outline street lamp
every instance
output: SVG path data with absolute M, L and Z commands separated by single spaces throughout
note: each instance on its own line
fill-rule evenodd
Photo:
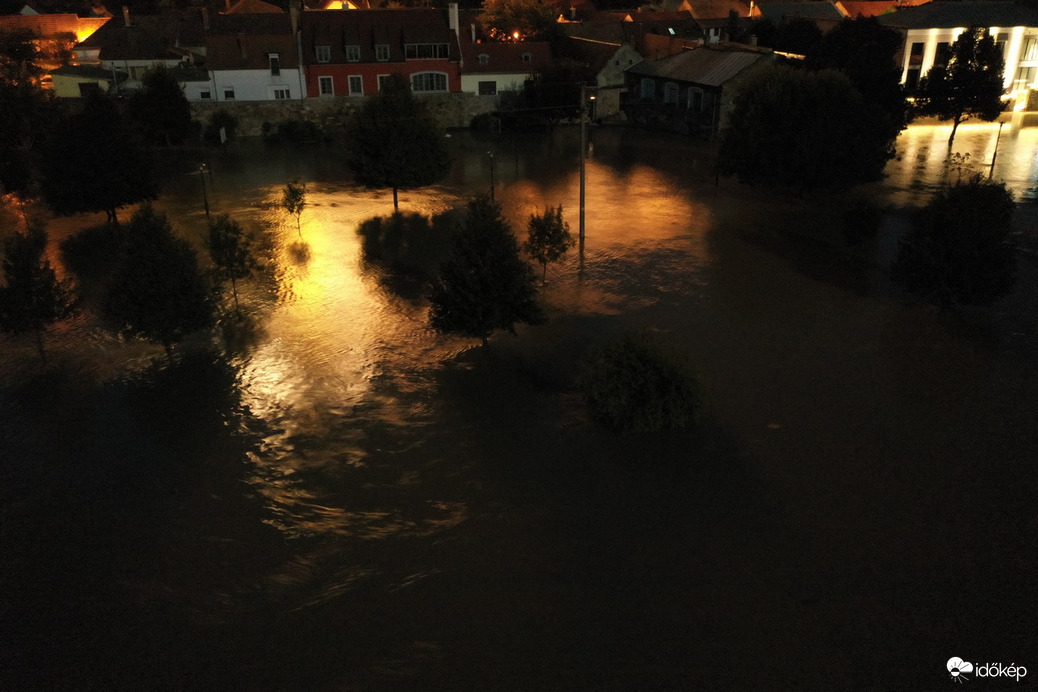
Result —
M 204 162 L 199 167 L 199 173 L 202 186 L 203 197 L 205 212 L 208 222 L 210 219 L 210 210 L 206 186 L 204 174 L 208 171 L 211 179 L 212 174 Z
M 581 134 L 579 204 L 579 249 L 582 256 L 585 237 L 585 219 L 586 167 L 588 104 L 589 99 L 594 100 L 597 96 L 593 93 L 588 96 L 587 92 L 589 87 L 582 83 L 580 94 L 580 112 Z M 590 87 L 591 90 L 597 87 Z
M 492 201 L 496 200 L 495 199 L 495 188 L 494 165 L 494 151 L 491 150 L 487 152 L 490 158 L 490 196 Z

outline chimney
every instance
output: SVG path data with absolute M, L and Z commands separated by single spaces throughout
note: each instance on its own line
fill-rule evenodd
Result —
M 476 44 L 476 25 L 473 23 L 470 24 L 471 38 L 472 44 Z
M 127 28 L 132 26 L 130 18 L 130 11 L 128 6 L 123 6 L 122 9 L 124 24 Z
M 456 33 L 454 34 L 460 38 L 459 21 L 459 6 L 457 2 L 451 2 L 449 5 L 449 28 Z
M 571 22 L 576 20 L 576 10 L 577 8 L 575 6 L 571 5 L 569 9 L 570 17 Z
M 290 5 L 289 9 L 291 25 L 293 35 L 297 34 L 299 27 L 299 14 L 300 12 L 298 4 L 293 0 Z
M 209 22 L 209 8 L 204 6 L 201 10 L 204 31 L 208 31 L 210 27 Z

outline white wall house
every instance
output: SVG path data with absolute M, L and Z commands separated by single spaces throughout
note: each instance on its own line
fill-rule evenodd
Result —
M 905 37 L 902 59 L 902 83 L 911 89 L 927 74 L 947 46 L 951 45 L 968 26 L 984 26 L 1002 48 L 1004 61 L 1004 87 L 1016 110 L 1024 110 L 1033 91 L 1038 90 L 1038 8 L 1012 2 L 987 2 L 965 1 L 961 2 L 933 3 L 907 8 L 880 17 L 881 23 L 901 30 Z
M 208 101 L 244 101 L 295 100 L 305 98 L 306 91 L 296 35 L 295 18 L 287 13 L 266 13 L 262 14 L 237 14 L 221 15 L 213 18 L 207 41 L 206 65 L 209 71 L 210 82 L 190 84 L 186 89 L 189 100 Z

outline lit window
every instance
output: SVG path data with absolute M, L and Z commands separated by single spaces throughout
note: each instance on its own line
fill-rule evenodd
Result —
M 316 55 L 316 59 L 318 63 L 326 63 L 330 62 L 331 58 L 331 53 L 330 46 L 316 46 L 315 51 Z
M 360 62 L 360 45 L 346 45 L 345 48 L 346 58 L 348 62 Z
M 363 94 L 363 81 L 361 76 L 357 75 L 352 75 L 348 77 L 349 89 L 349 95 L 358 95 L 358 96 Z
M 429 72 L 412 74 L 411 83 L 412 91 L 417 92 L 447 92 L 447 77 L 445 73 Z
M 319 76 L 318 80 L 319 82 L 319 94 L 322 96 L 330 96 L 334 95 L 333 82 L 332 76 Z
M 375 47 L 376 56 L 376 60 L 382 62 L 389 61 L 390 57 L 390 46 L 387 44 L 377 44 Z

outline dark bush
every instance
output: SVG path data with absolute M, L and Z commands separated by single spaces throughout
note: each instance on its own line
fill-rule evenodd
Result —
M 412 278 L 421 282 L 430 281 L 436 277 L 436 273 L 450 246 L 450 239 L 460 222 L 461 213 L 454 209 L 428 218 L 416 213 L 398 213 L 385 217 L 373 217 L 362 222 L 358 228 L 358 234 L 362 237 L 364 254 L 367 259 L 377 262 L 398 273 L 408 274 Z
M 295 143 L 302 143 L 319 142 L 324 139 L 322 131 L 318 124 L 310 121 L 292 119 L 284 121 L 278 124 L 277 128 L 279 137 Z
M 220 129 L 224 128 L 228 140 L 234 140 L 238 124 L 238 118 L 225 109 L 220 109 L 213 112 L 209 117 L 203 136 L 206 142 L 213 143 L 220 143 Z
M 682 358 L 670 355 L 654 340 L 645 335 L 627 335 L 621 341 L 592 353 L 579 380 L 579 387 L 593 416 L 606 426 L 623 434 L 631 434 L 692 427 L 697 420 L 701 402 L 700 385 L 690 365 Z

